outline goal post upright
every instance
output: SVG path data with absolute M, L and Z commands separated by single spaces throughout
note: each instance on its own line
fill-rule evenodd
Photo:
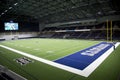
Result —
M 111 19 L 111 21 L 107 20 L 106 23 L 106 36 L 107 42 L 113 42 L 113 23 Z
M 107 36 L 107 43 L 109 40 L 109 30 L 108 23 L 108 19 L 106 22 L 106 30 L 107 34 L 106 32 Z
M 112 43 L 113 39 L 112 41 L 113 30 L 112 21 L 110 21 L 111 28 L 110 29 L 110 39 Z

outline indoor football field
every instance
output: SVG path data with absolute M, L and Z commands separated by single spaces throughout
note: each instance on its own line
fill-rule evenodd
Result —
M 113 43 L 108 43 L 105 41 L 86 40 L 66 39 L 57 39 L 39 38 L 36 38 L 32 39 L 28 39 L 16 40 L 6 41 L 0 42 L 0 63 L 9 69 L 22 76 L 28 80 L 94 80 L 119 80 L 120 78 L 120 73 L 119 75 L 120 68 L 119 59 L 120 55 L 119 54 L 120 50 L 120 46 L 118 45 L 114 50 L 114 47 Z M 109 49 L 111 49 L 113 50 L 103 61 L 102 59 L 103 57 Z M 91 72 L 90 74 L 86 76 L 85 69 L 89 71 L 88 73 Z M 101 62 L 98 66 L 97 64 L 99 64 L 96 62 L 102 60 Z M 95 67 L 95 66 L 97 67 L 93 69 L 94 66 Z M 114 43 L 115 45 L 118 43 Z M 91 52 L 89 51 L 93 51 L 93 53 Z M 91 66 L 92 68 L 88 68 Z M 92 71 L 89 70 L 92 69 Z

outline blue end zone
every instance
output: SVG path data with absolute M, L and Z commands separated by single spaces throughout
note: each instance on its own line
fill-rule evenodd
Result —
M 68 56 L 62 58 L 54 61 L 54 62 L 69 66 L 75 68 L 82 70 L 84 69 L 89 65 L 103 54 L 114 45 L 112 43 L 102 42 L 96 45 L 83 50 L 77 52 Z

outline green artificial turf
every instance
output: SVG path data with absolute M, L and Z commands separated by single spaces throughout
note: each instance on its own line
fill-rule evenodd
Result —
M 49 60 L 53 60 L 63 57 L 67 55 L 69 55 L 81 50 L 96 44 L 100 42 L 101 41 L 97 41 L 81 40 L 75 40 L 59 39 L 27 39 L 29 40 L 24 40 L 8 41 L 2 42 L 1 44 L 8 46 L 21 51 L 26 52 L 33 55 L 38 56 L 42 58 L 48 59 Z
M 35 60 L 32 60 L 35 62 L 24 65 L 21 65 L 14 60 L 17 58 L 25 57 L 23 55 L 17 54 L 13 52 L 6 49 L 0 47 L 0 64 L 3 65 L 8 68 L 17 73 L 21 75 L 29 80 L 119 80 L 120 74 L 120 62 L 119 64 L 120 58 L 120 45 L 102 64 L 88 77 L 86 78 L 79 75 L 74 74 L 60 69 L 54 67 L 40 62 Z M 50 60 L 55 60 L 62 57 L 72 54 L 75 52 L 86 48 L 101 42 L 101 41 L 80 40 L 76 40 L 58 39 L 26 39 L 28 40 L 24 40 L 6 41 L 0 43 L 0 44 L 5 45 L 18 50 L 29 53 L 30 54 L 44 58 Z

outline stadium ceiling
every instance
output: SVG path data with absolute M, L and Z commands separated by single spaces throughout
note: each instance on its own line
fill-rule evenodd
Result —
M 38 21 L 44 23 L 52 23 L 57 22 L 70 21 L 75 20 L 90 19 L 102 17 L 106 16 L 115 15 L 119 15 L 120 13 L 120 9 L 119 0 L 0 0 L 0 20 L 13 20 L 30 21 Z

